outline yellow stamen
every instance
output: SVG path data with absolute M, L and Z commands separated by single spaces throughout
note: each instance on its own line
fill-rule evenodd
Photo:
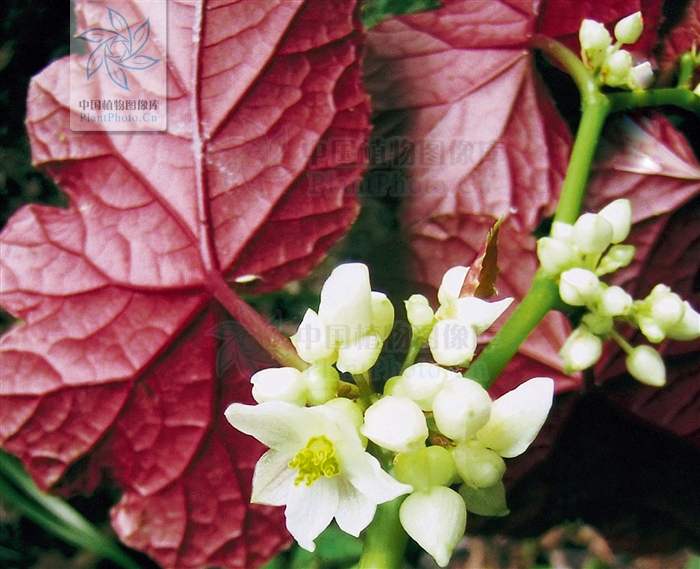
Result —
M 323 476 L 330 478 L 340 474 L 340 467 L 337 460 L 334 455 L 335 451 L 333 444 L 329 439 L 324 436 L 312 437 L 304 448 L 296 454 L 293 460 L 288 463 L 289 468 L 298 469 L 298 475 L 293 484 L 298 485 L 303 481 L 308 487 L 319 478 Z

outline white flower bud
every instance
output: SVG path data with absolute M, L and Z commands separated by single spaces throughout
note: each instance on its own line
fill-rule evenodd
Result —
M 566 242 L 572 242 L 573 236 L 573 225 L 561 222 L 554 221 L 552 225 L 551 232 L 551 237 L 558 240 Z
M 321 291 L 318 315 L 320 319 L 327 327 L 333 341 L 340 343 L 353 341 L 357 338 L 367 334 L 372 324 L 372 305 L 371 292 L 368 268 L 362 263 L 349 263 L 336 267 L 324 284 Z
M 610 316 L 619 316 L 628 314 L 632 306 L 633 299 L 625 290 L 618 286 L 611 286 L 602 292 L 599 298 L 598 303 L 599 310 L 603 315 Z
M 448 380 L 443 388 L 438 392 L 433 401 L 433 414 L 435 422 L 440 432 L 446 436 L 456 441 L 465 441 L 471 437 L 489 421 L 491 406 L 491 399 L 486 390 L 475 381 L 460 376 Z
M 371 291 L 372 318 L 372 330 L 378 334 L 383 343 L 392 331 L 394 320 L 394 308 L 391 302 L 385 294 L 377 291 Z
M 630 354 L 626 357 L 626 366 L 630 374 L 636 379 L 642 383 L 652 386 L 658 387 L 663 386 L 666 382 L 666 372 L 664 363 L 658 352 L 650 346 L 642 345 L 634 348 Z
M 252 388 L 252 395 L 256 402 L 261 403 L 269 401 L 284 401 L 299 406 L 304 406 L 306 403 L 306 385 L 302 377 L 301 372 L 294 368 L 288 367 L 281 368 L 270 368 L 256 372 L 251 378 Z
M 300 357 L 306 362 L 311 363 L 322 361 L 334 358 L 336 346 L 328 336 L 326 326 L 312 309 L 308 309 L 305 314 L 296 334 L 290 338 Z
M 571 266 L 576 257 L 576 254 L 572 246 L 569 242 L 563 241 L 550 237 L 543 237 L 537 241 L 537 253 L 541 266 L 546 273 L 552 276 L 556 276 Z
M 321 405 L 336 397 L 339 385 L 339 376 L 337 370 L 331 365 L 324 363 L 312 365 L 301 373 L 302 378 L 306 386 L 308 404 L 313 405 Z
M 432 326 L 434 322 L 434 313 L 426 297 L 418 294 L 414 294 L 405 302 L 406 310 L 409 323 L 415 328 L 421 329 Z
M 503 313 L 508 308 L 512 302 L 514 298 L 507 298 L 499 301 L 491 302 L 475 297 L 464 297 L 456 301 L 457 312 L 456 317 L 463 323 L 471 326 L 477 334 L 482 333 L 490 327 Z
M 485 448 L 477 441 L 471 441 L 467 443 L 461 443 L 452 449 L 452 454 L 457 471 L 464 482 L 474 488 L 484 488 L 492 486 L 500 482 L 506 469 L 505 463 L 501 456 L 491 450 Z
M 612 39 L 604 25 L 593 20 L 583 19 L 579 32 L 579 39 L 581 47 L 582 58 L 585 63 L 593 68 L 597 68 L 603 61 L 607 48 L 612 44 Z
M 682 318 L 675 324 L 667 329 L 666 334 L 669 338 L 676 340 L 692 340 L 700 337 L 700 314 L 692 308 L 688 301 L 684 301 L 684 312 Z
M 600 338 L 594 334 L 585 326 L 578 326 L 567 339 L 559 353 L 563 361 L 565 374 L 586 369 L 596 363 L 600 357 L 602 352 L 602 342 Z
M 425 417 L 419 406 L 413 401 L 405 397 L 390 395 L 383 398 L 371 405 L 365 412 L 365 423 L 361 429 L 361 433 L 376 444 L 393 452 L 410 453 L 423 448 L 429 433 Z
M 631 245 L 613 245 L 600 261 L 595 273 L 600 276 L 614 272 L 621 268 L 628 266 L 634 258 L 635 251 L 635 247 Z
M 613 235 L 613 226 L 606 218 L 598 214 L 587 213 L 578 218 L 574 226 L 573 233 L 573 241 L 580 251 L 586 254 L 597 254 L 601 253 L 607 249 L 611 242 Z
M 631 89 L 647 89 L 654 83 L 654 73 L 650 62 L 646 61 L 635 66 L 631 69 L 628 85 Z
M 666 333 L 653 318 L 641 314 L 637 314 L 637 323 L 641 331 L 648 340 L 653 343 L 659 343 L 665 339 Z
M 700 84 L 699 82 L 693 90 L 693 93 L 698 96 L 700 96 Z
M 559 287 L 560 298 L 567 304 L 574 306 L 582 306 L 594 300 L 600 292 L 599 281 L 598 277 L 590 271 L 580 268 L 574 268 L 566 271 L 561 275 Z
M 432 355 L 437 363 L 448 366 L 465 364 L 470 361 L 475 352 L 477 344 L 477 337 L 473 328 L 457 319 L 445 319 L 438 322 L 433 328 L 428 340 Z
M 489 421 L 483 428 L 478 431 L 476 437 L 484 446 L 493 450 L 505 458 L 511 458 L 522 454 L 536 437 L 547 417 L 553 401 L 554 383 L 552 379 L 543 377 L 537 377 L 529 380 L 515 389 L 505 394 L 493 402 Z
M 467 273 L 469 271 L 469 267 L 457 266 L 448 270 L 444 275 L 438 291 L 438 300 L 441 305 L 449 304 L 455 302 L 459 296 Z
M 342 412 L 351 422 L 357 430 L 358 434 L 359 434 L 361 428 L 364 423 L 364 418 L 361 410 L 357 404 L 346 398 L 335 398 L 326 402 L 323 406 L 329 408 L 336 409 Z
M 605 83 L 606 84 L 613 87 L 619 87 L 628 83 L 630 74 L 632 69 L 632 59 L 629 52 L 621 49 L 613 53 L 606 58 L 603 64 L 601 73 Z
M 338 351 L 338 358 L 335 366 L 342 372 L 348 372 L 352 374 L 358 374 L 363 373 L 371 368 L 376 363 L 382 348 L 383 344 L 377 333 L 372 333 L 361 337 L 350 343 L 342 343 Z
M 465 502 L 457 492 L 443 486 L 436 486 L 426 491 L 415 492 L 407 497 L 402 504 L 399 511 L 399 518 L 404 529 L 420 546 L 432 556 L 440 567 L 446 567 L 449 562 L 452 552 L 464 535 L 467 516 Z
M 435 396 L 450 378 L 459 377 L 459 375 L 446 369 L 436 365 L 428 363 L 419 363 L 408 367 L 398 379 L 393 384 L 391 388 L 391 393 L 395 395 L 403 395 L 415 401 L 423 411 L 431 411 Z
M 685 308 L 682 300 L 677 294 L 673 293 L 669 290 L 667 294 L 658 295 L 653 301 L 651 305 L 650 315 L 656 322 L 662 330 L 666 330 L 679 322 L 683 316 Z
M 611 225 L 613 230 L 611 239 L 611 243 L 616 244 L 625 240 L 629 234 L 631 227 L 632 213 L 631 204 L 628 199 L 617 199 L 603 208 L 598 214 L 607 220 Z
M 615 38 L 622 44 L 634 44 L 639 38 L 643 30 L 643 20 L 641 12 L 639 11 L 620 20 L 616 25 L 614 29 Z

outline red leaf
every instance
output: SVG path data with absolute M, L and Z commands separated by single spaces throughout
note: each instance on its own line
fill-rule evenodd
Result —
M 663 60 L 665 65 L 670 65 L 674 64 L 681 53 L 692 49 L 693 45 L 698 45 L 698 38 L 700 38 L 700 2 L 691 0 L 687 4 L 682 18 L 679 24 L 674 28 L 666 39 L 664 45 Z
M 223 407 L 235 400 L 249 400 L 251 371 L 271 361 L 259 353 L 242 353 L 252 345 L 245 335 L 223 347 L 241 352 L 231 357 L 217 356 L 221 326 L 228 317 L 218 307 L 215 297 L 235 311 L 238 307 L 229 287 L 239 275 L 258 275 L 250 290 L 272 289 L 305 273 L 349 226 L 358 211 L 355 198 L 344 189 L 359 180 L 364 167 L 362 151 L 369 128 L 368 105 L 359 80 L 361 39 L 354 0 L 337 2 L 331 11 L 319 0 L 284 2 L 280 6 L 247 0 L 230 5 L 170 6 L 168 132 L 160 134 L 72 133 L 69 124 L 68 77 L 77 67 L 73 59 L 60 59 L 34 79 L 30 91 L 27 122 L 34 159 L 53 175 L 71 199 L 67 210 L 38 206 L 23 207 L 10 221 L 1 236 L 3 305 L 22 321 L 2 339 L 2 444 L 21 457 L 41 487 L 91 488 L 105 479 L 115 481 L 125 492 L 113 512 L 114 528 L 126 543 L 144 550 L 166 567 L 257 566 L 289 542 L 279 510 L 248 505 L 251 470 L 262 448 L 254 441 L 237 433 L 223 420 Z M 143 86 L 135 84 L 131 89 L 137 99 Z

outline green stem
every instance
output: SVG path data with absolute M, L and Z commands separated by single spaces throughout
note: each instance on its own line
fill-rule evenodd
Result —
M 696 95 L 687 88 L 664 88 L 660 89 L 638 90 L 611 93 L 607 96 L 611 104 L 610 112 L 615 112 L 647 107 L 654 107 L 666 105 L 673 105 L 690 111 L 700 115 L 700 96 Z
M 512 315 L 467 371 L 466 376 L 478 382 L 485 387 L 490 387 L 498 376 L 517 352 L 520 346 L 531 332 L 558 301 L 558 286 L 542 273 L 537 273 L 532 286 Z
M 359 569 L 399 569 L 403 564 L 404 552 L 407 542 L 407 535 L 400 523 L 398 512 L 404 497 L 400 497 L 392 501 L 379 505 L 374 518 L 365 531 L 363 552 L 359 564 Z
M 515 311 L 470 367 L 466 375 L 486 387 L 491 386 L 528 336 L 550 310 L 556 306 L 559 301 L 558 288 L 545 274 L 537 272 L 532 286 Z M 602 129 L 610 110 L 610 103 L 605 95 L 597 91 L 582 98 L 583 112 L 573 148 L 559 203 L 554 219 L 563 223 L 573 224 L 579 216 L 592 164 Z
M 362 374 L 352 375 L 359 390 L 360 402 L 364 408 L 363 410 L 368 408 L 373 402 L 372 398 L 374 394 L 368 372 L 364 372 Z
M 424 330 L 412 327 L 411 343 L 407 354 L 402 365 L 401 372 L 402 373 L 415 362 L 415 360 L 419 353 L 421 348 L 427 341 L 429 333 L 425 335 Z

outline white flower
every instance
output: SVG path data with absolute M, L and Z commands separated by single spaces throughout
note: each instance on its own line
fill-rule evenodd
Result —
M 574 225 L 573 232 L 573 241 L 580 251 L 586 254 L 595 254 L 602 253 L 611 243 L 613 236 L 613 226 L 605 217 L 599 214 L 587 213 L 579 217 Z
M 429 433 L 426 421 L 422 411 L 416 403 L 407 397 L 388 395 L 373 404 L 365 411 L 365 423 L 360 430 L 363 435 L 378 445 L 394 452 L 410 453 L 418 450 L 424 446 Z
M 693 340 L 700 337 L 700 314 L 690 305 L 688 301 L 684 301 L 684 310 L 682 318 L 678 322 L 667 329 L 666 333 L 667 337 L 677 340 Z
M 605 84 L 613 87 L 617 87 L 625 85 L 629 82 L 630 75 L 632 68 L 632 59 L 631 55 L 628 51 L 620 49 L 608 56 L 602 66 L 601 73 Z
M 368 268 L 360 263 L 349 263 L 336 267 L 322 287 L 318 314 L 309 308 L 297 332 L 291 339 L 302 359 L 310 363 L 326 362 L 329 366 L 336 362 L 340 371 L 358 374 L 365 372 L 374 365 L 381 351 L 383 343 L 391 331 L 394 319 L 394 308 L 384 293 L 371 291 Z
M 631 202 L 627 199 L 617 199 L 604 207 L 598 214 L 608 221 L 611 225 L 613 230 L 611 241 L 614 245 L 620 243 L 626 239 L 629 234 L 631 227 L 632 215 Z
M 599 309 L 600 313 L 606 316 L 618 316 L 627 314 L 631 309 L 633 302 L 633 298 L 619 286 L 611 286 L 602 292 L 599 301 Z
M 252 395 L 256 402 L 261 403 L 269 401 L 284 401 L 299 406 L 304 406 L 307 401 L 306 385 L 300 371 L 294 368 L 288 367 L 281 368 L 269 368 L 257 372 L 251 377 L 252 389 Z
M 426 297 L 418 294 L 413 294 L 405 303 L 408 321 L 413 328 L 421 329 L 432 326 L 434 322 L 434 313 Z
M 437 363 L 448 366 L 465 364 L 471 360 L 477 347 L 477 338 L 476 333 L 472 327 L 455 318 L 451 318 L 438 321 L 431 331 L 428 341 L 432 355 Z
M 434 486 L 428 490 L 415 492 L 406 498 L 400 507 L 399 516 L 402 525 L 408 534 L 426 551 L 432 556 L 440 567 L 445 567 L 448 563 L 453 550 L 464 534 L 467 516 L 465 502 L 457 492 L 443 486 Z
M 504 458 L 511 458 L 522 454 L 533 441 L 544 423 L 552 405 L 554 384 L 552 378 L 538 377 L 529 380 L 515 389 L 505 394 L 493 402 L 488 423 L 476 433 L 476 439 L 486 447 L 496 452 Z
M 314 539 L 335 519 L 342 530 L 356 537 L 373 519 L 377 505 L 391 500 L 412 490 L 411 486 L 400 483 L 382 470 L 377 460 L 365 451 L 353 420 L 343 411 L 329 404 L 313 407 L 300 407 L 284 402 L 272 401 L 253 406 L 236 403 L 229 406 L 225 413 L 229 422 L 240 431 L 253 436 L 270 448 L 257 463 L 253 479 L 252 502 L 276 506 L 286 505 L 285 513 L 287 528 L 300 546 L 310 551 L 315 549 Z
M 654 73 L 650 62 L 648 60 L 633 67 L 630 74 L 628 85 L 631 89 L 647 89 L 654 83 Z

